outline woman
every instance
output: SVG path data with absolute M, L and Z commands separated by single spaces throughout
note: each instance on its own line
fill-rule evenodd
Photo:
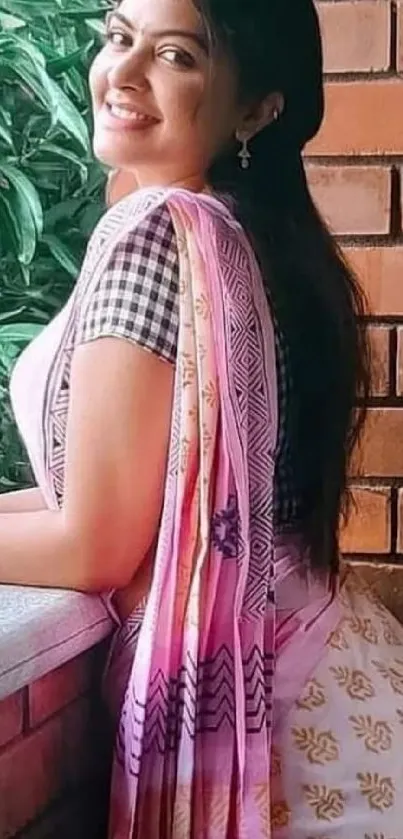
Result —
M 280 0 L 124 0 L 108 18 L 106 42 L 91 71 L 96 156 L 128 177 L 135 190 L 110 208 L 93 234 L 77 285 L 66 307 L 22 356 L 12 377 L 13 404 L 38 480 L 39 490 L 3 497 L 0 521 L 0 579 L 5 582 L 66 587 L 102 593 L 118 623 L 104 683 L 117 726 L 110 823 L 111 838 L 259 839 L 396 839 L 402 835 L 403 630 L 353 577 L 341 578 L 338 556 L 339 514 L 346 510 L 346 474 L 363 421 L 363 410 L 355 410 L 356 398 L 368 396 L 369 372 L 365 338 L 356 321 L 364 312 L 359 290 L 313 206 L 304 175 L 300 151 L 321 125 L 323 110 L 322 61 L 318 23 L 311 0 L 294 0 L 292 8 Z M 112 201 L 120 184 L 111 183 Z

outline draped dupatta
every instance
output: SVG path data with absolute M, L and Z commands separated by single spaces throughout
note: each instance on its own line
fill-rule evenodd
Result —
M 126 226 L 131 228 L 162 201 L 168 206 L 173 220 L 180 256 L 180 319 L 170 448 L 162 517 L 152 583 L 118 727 L 111 794 L 110 839 L 258 839 L 270 836 L 270 752 L 275 622 L 273 554 L 273 488 L 277 422 L 274 331 L 258 265 L 245 233 L 225 205 L 213 197 L 177 190 L 143 190 L 129 199 Z M 117 240 L 124 231 L 121 227 L 109 242 L 90 279 L 80 306 L 84 305 Z

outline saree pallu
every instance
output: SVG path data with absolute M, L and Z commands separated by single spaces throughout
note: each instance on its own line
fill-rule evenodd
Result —
M 126 227 L 130 229 L 162 200 L 169 208 L 175 228 L 180 264 L 180 317 L 170 445 L 163 509 L 151 586 L 138 634 L 132 666 L 119 720 L 111 794 L 110 838 L 175 839 L 270 836 L 270 756 L 274 638 L 273 519 L 273 486 L 277 428 L 277 403 L 274 330 L 256 258 L 243 230 L 221 201 L 181 190 L 145 190 L 134 196 Z M 110 238 L 79 302 L 84 310 L 93 288 L 125 226 Z

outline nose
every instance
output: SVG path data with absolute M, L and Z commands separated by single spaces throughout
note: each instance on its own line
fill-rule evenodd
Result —
M 108 72 L 108 83 L 111 88 L 117 88 L 130 87 L 139 90 L 145 90 L 148 86 L 146 71 L 147 61 L 143 51 L 139 49 L 132 49 L 130 52 L 115 58 Z

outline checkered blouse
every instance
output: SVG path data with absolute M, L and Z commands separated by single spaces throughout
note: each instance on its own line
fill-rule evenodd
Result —
M 176 361 L 179 314 L 178 284 L 179 278 L 179 259 L 174 230 L 169 211 L 165 206 L 158 208 L 140 225 L 117 244 L 107 267 L 93 295 L 85 317 L 80 324 L 76 342 L 86 342 L 102 336 L 119 336 L 145 348 L 171 363 Z M 277 528 L 288 528 L 299 519 L 301 505 L 297 490 L 289 444 L 289 422 L 290 378 L 287 361 L 287 350 L 277 328 L 276 333 L 279 415 L 279 427 L 275 487 L 275 521 Z

